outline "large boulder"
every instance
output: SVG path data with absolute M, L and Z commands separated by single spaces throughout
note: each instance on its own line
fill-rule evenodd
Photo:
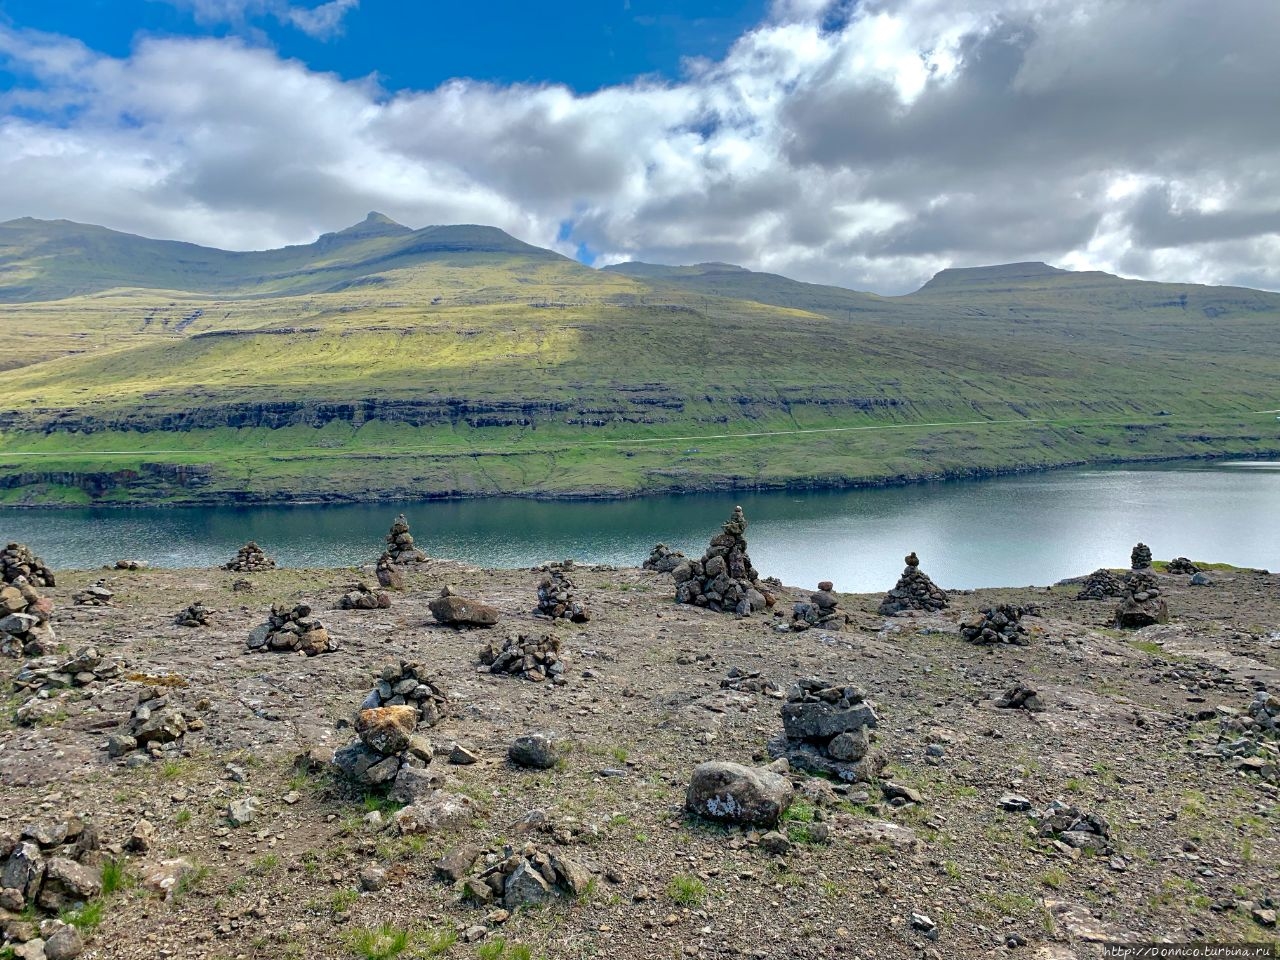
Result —
M 788 778 L 769 769 L 749 767 L 727 761 L 712 761 L 700 765 L 695 769 L 686 796 L 686 810 L 695 815 L 714 820 L 744 825 L 773 827 L 794 800 L 794 789 Z
M 477 627 L 491 627 L 497 623 L 500 615 L 498 610 L 493 606 L 457 595 L 447 586 L 440 596 L 430 602 L 429 607 L 434 618 L 440 623 L 454 626 Z
M 509 747 L 508 756 L 512 763 L 518 766 L 536 769 L 549 769 L 555 766 L 559 759 L 559 751 L 554 740 L 547 735 L 534 733 L 517 737 Z

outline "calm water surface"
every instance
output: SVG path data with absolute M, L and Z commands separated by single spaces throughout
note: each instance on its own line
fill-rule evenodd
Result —
M 92 568 L 127 556 L 167 567 L 213 566 L 226 562 L 247 539 L 255 539 L 284 566 L 343 566 L 371 562 L 380 551 L 383 536 L 397 511 L 406 512 L 418 542 L 430 555 L 497 567 L 520 567 L 567 556 L 587 563 L 639 564 L 658 540 L 697 556 L 737 502 L 747 511 L 751 554 L 760 572 L 798 586 L 832 578 L 838 589 L 861 592 L 886 589 L 901 571 L 903 554 L 917 550 L 925 570 L 945 587 L 1045 584 L 1104 566 L 1126 566 L 1130 547 L 1142 539 L 1160 560 L 1179 556 L 1280 570 L 1280 463 L 1250 462 L 1068 470 L 989 480 L 837 492 L 690 495 L 611 502 L 544 502 L 515 499 L 332 506 L 96 509 L 0 511 L 0 542 L 23 540 L 56 568 Z

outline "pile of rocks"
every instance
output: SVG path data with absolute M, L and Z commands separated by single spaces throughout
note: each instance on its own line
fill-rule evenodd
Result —
M 1167 623 L 1169 616 L 1167 602 L 1162 598 L 1160 588 L 1155 578 L 1148 574 L 1134 572 L 1126 578 L 1125 594 L 1115 612 L 1115 622 L 1117 627 L 1123 629 L 1136 629 L 1156 624 Z
M 817 774 L 835 777 L 847 782 L 871 782 L 883 768 L 885 759 L 871 749 L 869 731 L 879 723 L 873 704 L 867 701 L 863 692 L 853 686 L 833 685 L 817 679 L 805 678 L 793 684 L 782 707 L 784 733 L 768 742 L 769 753 L 776 758 L 786 758 L 792 766 Z
M 102 873 L 98 864 L 99 837 L 92 820 L 74 816 L 63 820 L 44 820 L 26 824 L 17 835 L 7 835 L 0 850 L 4 860 L 0 906 L 11 918 L 4 924 L 4 939 L 14 957 L 71 960 L 83 951 L 84 945 L 80 932 L 74 927 L 55 921 L 25 923 L 11 916 L 29 909 L 34 917 L 40 912 L 55 915 L 80 908 L 102 893 Z
M 1018 683 L 1006 690 L 1004 694 L 995 701 L 995 707 L 1005 709 L 1022 709 L 1034 712 L 1042 712 L 1045 708 L 1044 704 L 1039 695 L 1037 690 L 1023 683 Z
M 414 546 L 414 540 L 407 519 L 403 513 L 396 517 L 385 539 L 388 545 L 386 553 L 393 563 L 402 564 L 425 562 L 428 558 L 425 554 Z
M 1152 552 L 1146 544 L 1140 542 L 1131 550 L 1131 569 L 1136 571 L 1150 569 L 1152 565 L 1153 559 Z
M 169 694 L 162 688 L 147 685 L 139 693 L 125 732 L 112 735 L 107 742 L 108 755 L 113 758 L 122 757 L 136 750 L 154 759 L 181 755 L 187 731 L 201 723 L 188 720 L 184 713 L 170 702 Z M 139 762 L 145 762 L 145 756 L 139 756 Z
M 419 663 L 412 661 L 386 664 L 381 670 L 377 684 L 360 705 L 360 710 L 406 705 L 414 707 L 417 713 L 417 725 L 423 727 L 433 727 L 449 714 L 449 696 L 447 688 L 441 679 L 433 675 Z
M 267 556 L 266 554 L 256 542 L 251 541 L 238 550 L 237 556 L 224 565 L 222 569 L 235 572 L 257 572 L 274 569 L 276 564 L 274 559 Z
M 430 763 L 435 751 L 430 741 L 417 734 L 418 709 L 408 703 L 361 709 L 357 715 L 355 726 L 359 739 L 334 753 L 334 763 L 348 779 L 363 786 L 376 786 L 390 783 L 399 777 L 401 768 L 420 768 Z M 406 780 L 413 776 L 406 773 Z
M 906 566 L 895 587 L 888 592 L 878 608 L 880 615 L 892 616 L 908 610 L 938 611 L 947 607 L 949 599 L 945 591 L 936 586 L 926 574 L 920 570 L 918 556 L 913 552 L 905 557 Z
M 56 652 L 57 641 L 49 621 L 53 608 L 52 600 L 41 596 L 34 586 L 22 576 L 0 587 L 0 653 L 10 656 L 39 656 Z
M 376 576 L 380 586 L 387 589 L 404 590 L 404 581 L 403 576 L 394 566 L 394 561 L 389 553 L 384 553 L 377 562 L 376 569 Z
M 682 552 L 673 550 L 663 543 L 658 543 L 653 549 L 649 557 L 642 565 L 642 569 L 663 573 L 669 573 L 673 571 L 687 559 Z
M 72 599 L 74 604 L 81 606 L 112 606 L 114 595 L 113 591 L 103 585 L 99 582 L 73 594 Z
M 1193 575 L 1199 573 L 1199 568 L 1186 557 L 1178 557 L 1168 562 L 1166 570 L 1170 574 L 1174 574 Z
M 34 692 L 87 686 L 96 681 L 115 678 L 120 674 L 121 665 L 118 660 L 105 660 L 95 646 L 81 648 L 73 657 L 44 656 L 28 661 L 14 677 L 14 690 L 25 690 Z
M 557 853 L 545 851 L 530 843 L 518 849 L 508 845 L 499 853 L 488 855 L 485 869 L 462 882 L 462 895 L 481 904 L 500 902 L 508 909 L 545 903 L 561 892 L 576 897 L 587 894 L 592 878 L 591 871 L 581 864 Z
M 546 633 L 539 636 L 521 634 L 508 637 L 500 648 L 491 642 L 479 651 L 480 662 L 493 674 L 507 674 L 535 682 L 541 682 L 548 679 L 557 684 L 565 684 L 566 663 L 561 654 L 561 640 L 555 633 Z
M 312 611 L 310 605 L 300 604 L 291 608 L 278 605 L 271 606 L 268 622 L 254 629 L 247 640 L 247 648 L 253 652 L 277 651 L 282 652 L 302 652 L 308 657 L 336 651 L 338 647 L 321 623 L 311 617 Z
M 537 589 L 537 613 L 555 619 L 567 619 L 577 623 L 588 622 L 591 617 L 590 612 L 583 603 L 574 597 L 575 585 L 562 569 L 551 569 L 541 580 Z
M 1077 808 L 1055 800 L 1045 810 L 1033 815 L 1038 821 L 1037 834 L 1043 839 L 1050 839 L 1067 847 L 1102 852 L 1109 847 L 1109 825 L 1103 818 L 1095 814 L 1083 812 Z
M 437 598 L 429 602 L 429 609 L 437 622 L 458 627 L 490 627 L 496 624 L 499 618 L 499 611 L 493 606 L 463 597 L 451 586 L 445 586 Z
M 131 571 L 143 571 L 149 569 L 150 564 L 146 561 L 127 559 L 119 559 L 113 564 L 113 569 Z
M 1219 733 L 1216 751 L 1222 758 L 1230 761 L 1242 772 L 1253 774 L 1272 784 L 1280 784 L 1280 699 L 1263 689 L 1255 691 L 1254 699 L 1243 713 L 1220 707 Z
M 761 671 L 747 671 L 734 666 L 720 682 L 720 688 L 742 692 L 780 694 L 778 686 L 772 681 L 764 677 Z
M 831 631 L 839 631 L 852 620 L 839 606 L 839 601 L 833 591 L 835 585 L 830 581 L 823 581 L 818 584 L 818 591 L 811 594 L 808 602 L 798 602 L 794 605 L 790 629 L 796 631 L 803 631 L 813 627 Z
M 1125 590 L 1124 582 L 1118 577 L 1105 568 L 1100 568 L 1085 578 L 1081 588 L 1076 597 L 1077 600 L 1099 600 L 1123 596 Z
M 384 609 L 391 607 L 391 597 L 384 591 L 373 591 L 366 582 L 358 582 L 345 594 L 339 600 L 338 607 L 345 610 L 352 609 L 361 610 Z
M 981 645 L 1000 644 L 1007 644 L 1024 646 L 1029 644 L 1028 630 L 1021 622 L 1022 616 L 1028 612 L 1025 607 L 1009 604 L 1001 604 L 994 607 L 981 608 L 978 616 L 961 622 L 959 627 L 962 638 L 968 642 Z
M 11 542 L 0 553 L 0 581 L 12 584 L 21 580 L 35 587 L 55 587 L 54 574 L 41 559 L 34 554 L 26 544 Z
M 736 506 L 729 520 L 723 524 L 722 532 L 712 538 L 701 560 L 685 560 L 672 570 L 676 585 L 676 601 L 705 607 L 714 611 L 732 611 L 741 617 L 773 606 L 776 598 L 761 582 L 748 554 L 745 533 L 747 522 L 740 506 Z
M 196 601 L 174 617 L 177 625 L 189 627 L 197 627 L 208 626 L 214 611 L 208 608 L 201 601 Z

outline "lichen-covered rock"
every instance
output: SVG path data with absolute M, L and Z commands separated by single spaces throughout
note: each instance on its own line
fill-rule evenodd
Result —
M 727 761 L 711 761 L 700 765 L 695 769 L 687 791 L 685 807 L 689 813 L 709 819 L 736 824 L 767 827 L 775 826 L 794 800 L 794 789 L 789 778 L 769 769 L 748 767 Z
M 508 759 L 517 766 L 536 769 L 549 769 L 555 766 L 560 757 L 559 749 L 554 739 L 547 734 L 536 733 L 517 736 L 508 749 Z
M 397 706 L 387 706 L 361 710 L 357 716 L 356 731 L 366 745 L 384 755 L 399 753 L 407 749 L 417 724 L 417 710 L 408 704 Z

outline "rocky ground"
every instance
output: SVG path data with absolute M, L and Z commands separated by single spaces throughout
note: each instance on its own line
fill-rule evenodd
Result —
M 777 629 L 812 588 L 777 587 L 779 616 L 737 617 L 674 604 L 672 576 L 635 569 L 577 569 L 573 580 L 590 622 L 557 622 L 564 684 L 479 672 L 479 649 L 517 633 L 541 637 L 553 624 L 534 615 L 539 572 L 482 570 L 434 560 L 408 567 L 388 609 L 334 609 L 354 571 L 58 571 L 53 625 L 68 657 L 89 645 L 121 668 L 92 675 L 18 722 L 31 690 L 11 690 L 0 729 L 0 830 L 15 837 L 33 822 L 80 818 L 95 825 L 113 888 L 71 918 L 85 928 L 84 958 L 545 958 L 1094 956 L 1099 941 L 1273 941 L 1280 890 L 1280 810 L 1274 770 L 1220 755 L 1221 718 L 1245 713 L 1260 687 L 1280 694 L 1280 575 L 1214 570 L 1210 587 L 1158 573 L 1171 622 L 1123 634 L 1110 626 L 1116 600 L 1076 601 L 1073 586 L 952 592 L 948 610 L 887 618 L 875 612 L 883 596 L 837 594 L 849 621 L 842 631 Z M 833 784 L 793 772 L 798 797 L 775 835 L 694 820 L 682 811 L 693 768 L 710 759 L 764 766 L 789 685 L 802 676 L 861 687 L 880 716 L 873 743 L 888 763 L 878 783 Z M 433 669 L 448 687 L 453 713 L 422 733 L 435 745 L 429 770 L 449 793 L 472 801 L 464 821 L 421 833 L 400 833 L 388 797 L 344 783 L 323 758 L 354 740 L 353 716 L 385 665 L 405 660 Z M 494 851 L 530 843 L 586 867 L 592 879 L 537 906 L 474 905 L 437 872 L 438 859 L 468 843 Z M 273 605 L 309 605 L 338 650 L 320 655 L 248 650 L 245 641 Z M 108 756 L 108 738 L 139 729 L 139 697 L 181 713 L 188 730 L 166 748 Z M 1030 608 L 1026 646 L 962 642 L 958 623 L 1002 602 Z M 1109 835 L 1085 851 L 1039 834 L 1035 815 L 1056 800 L 1106 821 Z M 435 624 L 427 606 L 446 583 L 502 612 L 496 628 L 465 631 Z M 536 731 L 555 735 L 559 760 L 547 770 L 518 769 L 506 757 L 513 738 Z M 998 708 L 996 700 L 1019 681 L 1035 688 L 1043 711 Z M 108 606 L 73 605 L 71 596 L 98 582 L 114 594 Z M 210 609 L 209 626 L 180 626 L 174 619 L 196 601 Z M 721 683 L 734 668 L 756 682 Z M 30 911 L 7 925 L 40 921 Z

